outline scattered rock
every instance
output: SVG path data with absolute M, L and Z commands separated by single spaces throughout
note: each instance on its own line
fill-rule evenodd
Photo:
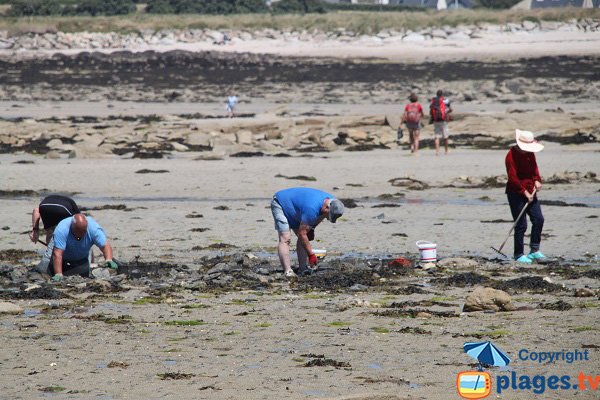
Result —
M 514 311 L 515 307 L 512 302 L 510 295 L 503 291 L 487 287 L 477 287 L 472 293 L 467 296 L 463 310 L 463 311 L 467 312 L 491 310 L 494 311 Z
M 596 294 L 594 290 L 587 288 L 579 288 L 575 290 L 574 295 L 576 297 L 592 297 L 596 296 Z

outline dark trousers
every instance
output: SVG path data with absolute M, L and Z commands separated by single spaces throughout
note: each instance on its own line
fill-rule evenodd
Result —
M 63 260 L 63 275 L 66 276 L 79 275 L 85 277 L 89 277 L 90 273 L 90 265 L 88 257 L 80 260 L 74 261 L 67 261 Z M 54 274 L 53 262 L 53 258 L 51 258 L 48 265 L 47 270 L 48 275 L 53 276 Z
M 538 199 L 535 197 L 533 201 L 529 205 L 525 213 L 531 219 L 532 227 L 530 241 L 530 251 L 535 252 L 539 250 L 541 241 L 541 237 L 544 221 L 544 219 Z M 514 257 L 517 259 L 524 254 L 524 235 L 527 229 L 527 219 L 524 214 L 516 225 L 514 231 Z M 523 195 L 515 193 L 506 193 L 510 207 L 513 220 L 516 219 L 523 208 L 527 203 L 527 198 Z

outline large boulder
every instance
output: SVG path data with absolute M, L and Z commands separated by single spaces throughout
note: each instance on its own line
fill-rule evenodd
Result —
M 507 293 L 503 291 L 490 288 L 477 287 L 472 293 L 467 296 L 463 310 L 464 312 L 483 311 L 489 310 L 494 311 L 512 311 L 517 308 L 512 303 L 511 296 Z

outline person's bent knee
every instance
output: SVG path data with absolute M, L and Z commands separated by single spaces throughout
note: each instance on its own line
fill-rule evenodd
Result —
M 289 231 L 285 231 L 283 232 L 279 232 L 279 242 L 288 244 L 289 246 L 291 243 L 291 234 Z

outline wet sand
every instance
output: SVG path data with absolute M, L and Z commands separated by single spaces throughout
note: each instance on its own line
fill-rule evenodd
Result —
M 310 69 L 311 62 L 284 59 L 280 81 L 258 83 L 238 109 L 254 116 L 224 120 L 220 97 L 233 81 L 197 83 L 205 92 L 181 91 L 186 75 L 180 58 L 167 56 L 178 75 L 147 82 L 145 88 L 101 80 L 117 71 L 125 76 L 130 60 L 103 59 L 114 69 L 64 78 L 60 64 L 45 65 L 61 78 L 48 87 L 4 80 L 5 99 L 0 105 L 4 141 L 27 137 L 27 142 L 1 146 L 0 300 L 20 306 L 21 312 L 0 315 L 2 373 L 0 390 L 8 399 L 53 398 L 135 399 L 139 398 L 232 399 L 413 399 L 456 398 L 456 373 L 477 367 L 461 348 L 465 342 L 491 340 L 514 360 L 508 369 L 491 368 L 493 396 L 499 399 L 597 399 L 597 391 L 549 390 L 537 395 L 531 390 L 496 390 L 499 376 L 569 375 L 574 383 L 579 372 L 596 375 L 600 364 L 598 311 L 600 232 L 598 113 L 594 110 L 597 73 L 593 66 L 581 80 L 575 69 L 570 76 L 539 80 L 519 78 L 536 70 L 525 61 L 486 66 L 500 74 L 497 82 L 490 76 L 448 78 L 460 117 L 451 123 L 451 154 L 436 156 L 430 146 L 433 133 L 428 125 L 422 133 L 425 146 L 417 157 L 409 154 L 404 143 L 370 151 L 345 151 L 349 145 L 311 153 L 299 150 L 322 139 L 316 133 L 346 131 L 348 122 L 379 125 L 377 135 L 384 137 L 393 127 L 382 122 L 403 102 L 407 82 L 376 82 L 391 66 L 363 66 L 379 72 L 360 85 L 347 65 L 344 85 L 322 86 L 317 77 L 331 65 Z M 105 229 L 122 267 L 97 279 L 67 278 L 64 283 L 47 285 L 42 276 L 29 272 L 42 247 L 27 240 L 31 211 L 47 191 L 71 194 Z M 511 219 L 501 180 L 506 152 L 516 126 L 547 134 L 546 148 L 537 158 L 545 184 L 539 195 L 545 217 L 542 251 L 551 258 L 547 263 L 520 267 L 492 252 L 506 238 Z M 274 191 L 291 186 L 317 186 L 355 205 L 336 224 L 324 223 L 317 228 L 316 244 L 329 252 L 315 275 L 289 281 L 282 276 L 275 251 L 276 238 L 268 203 Z M 301 139 L 254 157 L 222 156 L 215 160 L 198 159 L 211 151 L 163 150 L 160 159 L 140 159 L 116 152 L 89 153 L 87 158 L 68 158 L 68 150 L 49 158 L 48 143 L 51 137 L 62 137 L 65 144 L 78 135 L 102 136 L 131 145 L 185 138 L 194 132 L 219 132 L 224 136 L 246 129 L 265 129 L 266 124 L 276 125 Z M 465 298 L 479 285 L 508 291 L 516 308 L 508 312 L 462 312 Z M 517 357 L 521 349 L 532 351 L 589 350 L 589 361 L 542 364 Z M 438 267 L 418 268 L 417 239 L 437 242 Z M 293 63 L 308 69 L 315 82 L 292 86 Z M 551 58 L 563 70 L 590 50 L 573 48 L 574 58 Z M 463 95 L 482 89 L 491 95 L 467 101 Z M 136 103 L 146 90 L 162 102 Z M 401 255 L 411 266 L 402 268 L 388 262 Z M 422 94 L 439 83 L 419 83 Z M 565 54 L 542 46 L 541 55 Z M 581 69 L 595 63 L 597 47 Z M 39 61 L 31 61 L 14 70 L 29 70 Z M 447 56 L 452 61 L 464 56 L 459 50 Z M 300 175 L 315 179 L 307 181 L 286 178 Z M 180 93 L 168 103 L 163 94 Z M 220 55 L 214 65 L 226 68 Z M 510 239 L 504 253 L 513 251 Z M 506 47 L 498 53 L 508 58 Z M 134 133 L 147 132 L 142 140 Z

